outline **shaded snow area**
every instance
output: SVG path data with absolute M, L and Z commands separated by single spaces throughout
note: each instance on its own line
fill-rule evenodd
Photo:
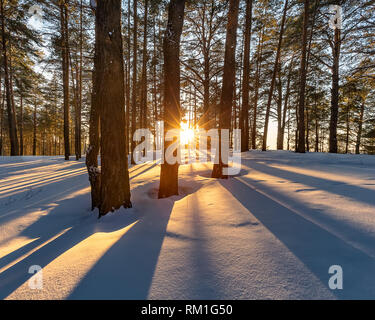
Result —
M 0 299 L 9 299 L 340 299 L 375 298 L 375 157 L 362 155 L 296 154 L 289 152 L 254 152 L 243 153 L 241 174 L 226 181 L 210 178 L 211 165 L 203 164 L 184 165 L 180 167 L 180 196 L 157 200 L 160 166 L 154 163 L 147 163 L 130 168 L 133 208 L 112 213 L 99 220 L 97 211 L 90 212 L 90 190 L 84 160 L 66 162 L 60 157 L 44 157 L 0 158 Z M 328 271 L 331 265 L 340 265 L 343 271 L 343 290 L 331 290 L 328 283 L 331 276 Z M 30 289 L 28 268 L 35 265 L 42 267 L 43 289 Z

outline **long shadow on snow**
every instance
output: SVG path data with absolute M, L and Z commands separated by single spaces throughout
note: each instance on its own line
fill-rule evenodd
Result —
M 313 187 L 318 189 L 327 191 L 339 195 L 350 198 L 356 201 L 366 203 L 375 206 L 375 202 L 374 191 L 364 188 L 358 186 L 352 185 L 342 182 L 330 181 L 328 180 L 290 171 L 284 170 L 280 168 L 271 167 L 267 165 L 260 164 L 256 161 L 250 162 L 252 163 L 247 163 L 246 166 L 267 174 L 283 178 L 290 181 L 299 183 Z M 341 185 L 346 188 L 344 190 L 340 190 Z
M 375 278 L 373 273 L 375 269 L 375 260 L 371 257 L 329 232 L 266 196 L 252 189 L 237 179 L 229 179 L 231 180 L 219 182 L 239 201 L 301 261 L 317 276 L 326 287 L 328 287 L 329 276 L 328 270 L 331 265 L 340 265 L 343 269 L 344 289 L 332 291 L 339 299 L 375 299 Z

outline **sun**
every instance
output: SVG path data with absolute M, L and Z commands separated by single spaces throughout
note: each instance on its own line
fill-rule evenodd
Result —
M 186 145 L 190 143 L 194 140 L 194 130 L 191 128 L 189 126 L 187 122 L 181 122 L 180 127 L 180 140 L 182 145 Z

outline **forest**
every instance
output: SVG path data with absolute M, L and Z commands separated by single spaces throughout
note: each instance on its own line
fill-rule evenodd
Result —
M 374 256 L 375 215 L 375 0 L 0 0 L 0 299 L 352 299 L 375 299 Z
M 300 1 L 251 0 L 239 1 L 235 45 L 235 78 L 233 86 L 230 127 L 243 129 L 242 149 L 267 149 L 269 145 L 269 125 L 275 127 L 275 148 L 280 149 L 348 153 L 373 153 L 375 143 L 374 120 L 374 4 L 370 1 Z M 93 91 L 93 70 L 95 50 L 95 11 L 87 0 L 49 1 L 4 0 L 1 4 L 1 40 L 0 155 L 74 155 L 78 158 L 87 151 L 89 143 L 89 125 Z M 156 122 L 164 118 L 164 57 L 163 42 L 168 16 L 168 1 L 156 0 L 138 1 L 121 1 L 121 34 L 123 46 L 126 128 L 128 137 L 138 128 L 155 128 Z M 218 127 L 221 88 L 224 69 L 225 33 L 229 1 L 191 1 L 186 1 L 179 59 L 181 71 L 181 115 L 190 128 L 203 127 L 207 128 Z M 342 7 L 341 29 L 329 27 L 338 12 L 329 8 L 334 4 Z M 301 72 L 301 59 L 303 55 L 305 73 Z M 127 139 L 129 147 L 131 153 L 131 139 Z M 36 12 L 29 11 L 36 6 Z
M 205 1 L 93 1 L 85 4 L 83 0 L 35 1 L 16 1 L 1 1 L 1 76 L 0 151 L 2 155 L 64 155 L 67 161 L 74 154 L 77 161 L 85 154 L 92 189 L 93 207 L 101 206 L 98 193 L 112 194 L 110 190 L 129 190 L 128 175 L 127 154 L 135 165 L 136 130 L 144 127 L 155 133 L 158 123 L 163 120 L 164 130 L 185 128 L 193 134 L 199 129 L 241 130 L 241 151 L 252 149 L 268 150 L 270 139 L 276 140 L 276 148 L 299 152 L 374 153 L 375 134 L 374 130 L 373 19 L 374 4 L 370 1 L 250 1 Z M 160 199 L 178 193 L 178 165 L 161 165 Z M 213 166 L 212 177 L 221 178 L 227 161 L 220 155 L 220 160 Z M 124 206 L 131 206 L 130 197 L 123 194 Z M 114 207 L 107 204 L 103 213 Z M 173 142 L 165 142 L 165 151 Z M 99 170 L 98 154 L 103 164 Z

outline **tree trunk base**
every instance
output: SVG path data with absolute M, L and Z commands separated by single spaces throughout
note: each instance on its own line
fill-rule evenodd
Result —
M 224 179 L 228 179 L 228 175 L 224 175 L 223 173 L 223 169 L 228 167 L 228 165 L 220 164 L 214 164 L 211 176 L 211 178 Z
M 172 165 L 166 164 L 162 164 L 161 166 L 160 183 L 159 189 L 158 196 L 159 199 L 166 198 L 171 197 L 169 196 L 179 195 L 178 188 L 178 171 L 179 165 L 177 164 Z

